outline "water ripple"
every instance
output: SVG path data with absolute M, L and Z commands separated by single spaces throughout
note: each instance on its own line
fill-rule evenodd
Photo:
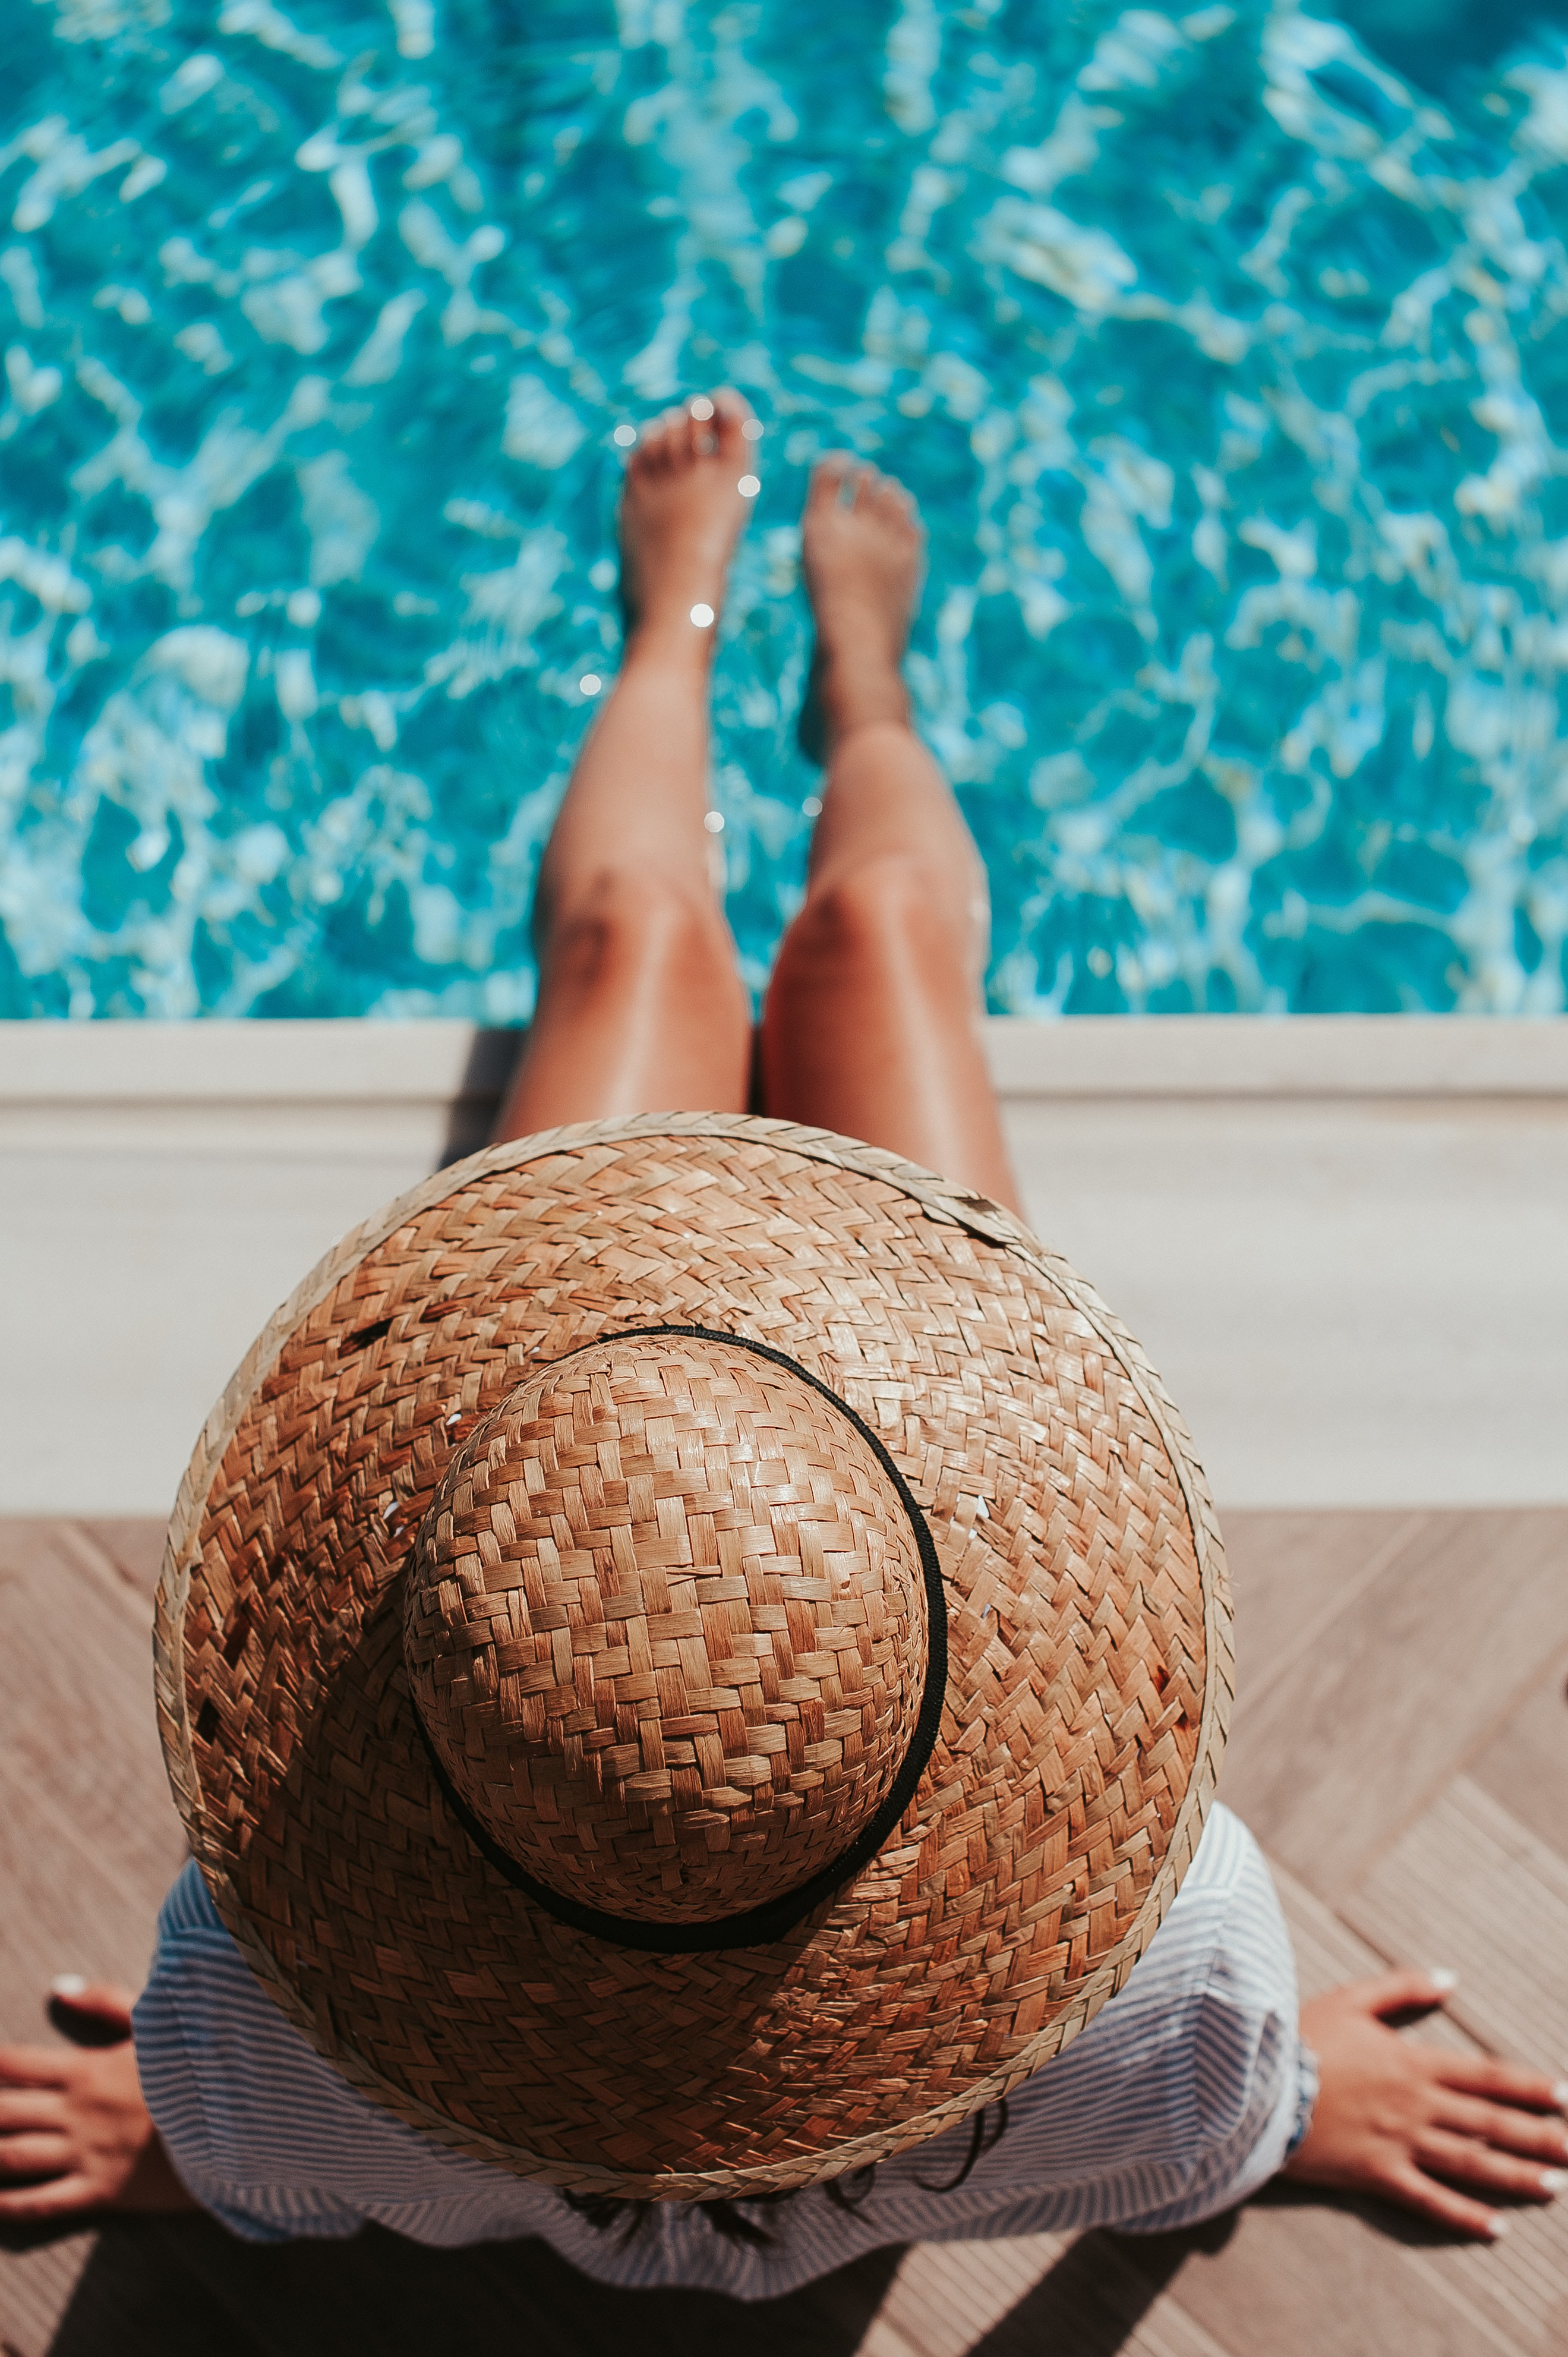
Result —
M 1554 439 L 1568 350 L 1568 57 L 1546 38 L 1433 100 L 1372 58 L 1342 25 L 1285 5 L 1049 11 L 993 0 L 724 5 L 542 0 L 511 16 L 480 0 L 59 0 L 16 10 L 0 156 L 0 1012 L 526 1015 L 532 996 L 523 922 L 542 837 L 620 634 L 608 552 L 620 424 L 722 374 L 744 384 L 768 423 L 759 497 L 718 651 L 714 776 L 733 920 L 754 982 L 799 898 L 815 778 L 792 739 L 808 648 L 794 526 L 810 461 L 834 445 L 875 456 L 918 491 L 931 527 L 931 575 L 910 667 L 922 726 L 957 782 L 993 876 L 994 1005 L 1031 1014 L 1117 1007 L 1561 1009 L 1568 900 L 1560 698 L 1568 650 L 1568 457 Z

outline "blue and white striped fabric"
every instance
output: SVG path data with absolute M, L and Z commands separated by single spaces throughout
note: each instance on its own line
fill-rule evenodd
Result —
M 905 2242 L 994 2238 L 1103 2225 L 1152 2233 L 1208 2217 L 1247 2196 L 1278 2169 L 1309 2114 L 1316 2071 L 1298 2035 L 1294 1962 L 1267 1867 L 1245 1826 L 1217 1805 L 1167 1920 L 1124 1988 L 1063 2054 L 1013 2093 L 1008 2129 L 957 2190 L 931 2192 L 958 2174 L 971 2145 L 967 2124 L 881 2166 L 856 2215 L 845 2215 L 819 2188 L 751 2212 L 776 2239 L 765 2249 L 734 2244 L 693 2204 L 656 2203 L 634 2236 L 595 2229 L 555 2192 L 436 2146 L 349 2085 L 280 2015 L 221 1926 L 194 1865 L 178 1878 L 165 1904 L 152 1975 L 134 2013 L 135 2049 L 146 2101 L 176 2167 L 193 2195 L 239 2233 L 253 2240 L 348 2235 L 371 2219 L 424 2244 L 446 2245 L 538 2234 L 585 2272 L 622 2287 L 684 2285 L 755 2299 L 780 2295 L 875 2248 Z

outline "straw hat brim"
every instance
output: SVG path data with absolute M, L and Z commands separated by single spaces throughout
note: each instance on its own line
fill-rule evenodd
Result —
M 1137 1347 L 1084 1283 L 1003 1211 L 889 1156 L 830 1135 L 741 1116 L 657 1115 L 510 1142 L 436 1174 L 331 1251 L 258 1339 L 203 1432 L 176 1505 L 157 1608 L 159 1718 L 176 1797 L 217 1909 L 282 2010 L 349 2081 L 440 2142 L 522 2175 L 580 2190 L 658 2198 L 742 2197 L 826 2179 L 927 2139 L 1002 2094 L 1059 2050 L 1125 1981 L 1156 1930 L 1196 1846 L 1218 1772 L 1233 1681 L 1224 1562 L 1211 1504 L 1182 1426 Z M 410 1701 L 401 1652 L 401 1574 L 452 1448 L 540 1364 L 626 1329 L 689 1323 L 771 1346 L 833 1391 L 877 1434 L 930 1524 L 949 1606 L 947 1702 L 936 1747 L 899 1828 L 872 1862 L 781 1940 L 739 1952 L 657 1954 L 594 1938 L 557 1919 L 489 1865 L 445 1802 Z

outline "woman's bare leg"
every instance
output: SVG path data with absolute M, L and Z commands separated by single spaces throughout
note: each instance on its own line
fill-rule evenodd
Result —
M 900 665 L 921 569 L 922 534 L 910 498 L 897 483 L 843 459 L 823 462 L 812 484 L 803 525 L 804 564 L 819 635 L 812 693 L 829 772 L 812 846 L 806 902 L 783 942 L 765 1007 L 761 1044 L 765 1100 L 769 1114 L 834 1129 L 897 1152 L 1015 1210 L 1020 1209 L 979 1033 L 988 916 L 983 867 L 939 767 L 913 733 Z
M 619 676 L 580 755 L 544 855 L 533 916 L 541 982 L 536 1015 L 495 1134 L 502 1139 L 567 1123 L 663 1110 L 744 1110 L 749 1078 L 750 1012 L 731 936 L 713 890 L 706 830 L 709 673 L 715 629 L 693 622 L 693 608 L 718 615 L 729 558 L 749 507 L 736 487 L 749 462 L 744 403 L 722 393 L 711 416 L 672 410 L 648 433 L 628 468 L 620 519 L 626 592 L 633 620 Z

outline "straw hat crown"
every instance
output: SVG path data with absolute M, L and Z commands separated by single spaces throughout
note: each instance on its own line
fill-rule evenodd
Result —
M 800 1372 L 719 1338 L 641 1335 L 576 1351 L 516 1389 L 457 1451 L 424 1518 L 404 1597 L 404 1648 L 413 1695 L 430 1745 L 456 1792 L 499 1849 L 547 1890 L 635 1922 L 704 1923 L 780 1899 L 831 1866 L 877 1815 L 915 1739 L 929 1656 L 927 1601 L 917 1535 L 887 1471 L 848 1414 Z

